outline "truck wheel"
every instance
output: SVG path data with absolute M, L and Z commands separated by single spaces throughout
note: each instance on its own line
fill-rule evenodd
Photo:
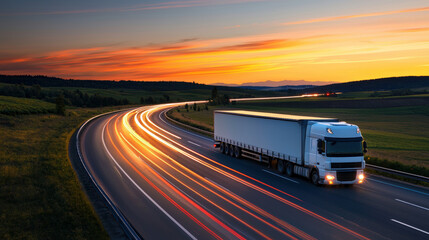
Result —
M 288 162 L 286 165 L 286 175 L 290 177 L 292 177 L 294 174 L 293 169 L 294 171 L 294 167 L 293 163 Z
M 220 147 L 220 151 L 221 153 L 225 153 L 225 144 L 222 142 L 221 141 Z
M 240 158 L 241 154 L 241 149 L 240 148 L 236 146 L 235 148 L 234 155 L 236 158 Z
M 283 174 L 285 173 L 286 167 L 285 161 L 283 160 L 278 159 L 277 162 L 277 168 L 278 172 L 282 173 Z
M 225 147 L 224 154 L 228 155 L 230 150 L 230 145 L 229 144 L 225 144 L 224 149 Z
M 236 147 L 234 145 L 230 145 L 229 151 L 229 155 L 232 157 L 234 157 L 234 152 Z
M 315 185 L 319 185 L 319 175 L 317 170 L 313 170 L 311 174 L 311 182 Z

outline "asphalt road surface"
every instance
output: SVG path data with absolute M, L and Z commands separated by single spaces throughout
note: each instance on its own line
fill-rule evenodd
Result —
M 169 106 L 160 105 L 140 108 L 106 115 L 89 122 L 80 135 L 80 148 L 85 164 L 94 178 L 110 199 L 140 235 L 145 239 L 429 239 L 429 189 L 375 176 L 368 176 L 363 184 L 351 187 L 339 186 L 316 187 L 307 180 L 299 177 L 291 178 L 279 174 L 265 165 L 251 160 L 235 158 L 221 154 L 218 149 L 214 149 L 212 139 L 180 128 L 166 121 L 164 113 Z

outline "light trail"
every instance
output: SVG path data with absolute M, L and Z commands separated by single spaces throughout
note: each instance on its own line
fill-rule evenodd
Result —
M 248 229 L 260 238 L 272 239 L 270 231 L 266 233 L 267 229 L 271 229 L 288 239 L 304 239 L 311 240 L 315 238 L 287 222 L 277 217 L 236 193 L 229 191 L 193 170 L 194 166 L 186 166 L 186 161 L 182 162 L 182 158 L 196 162 L 207 170 L 212 171 L 267 196 L 353 236 L 360 239 L 368 239 L 358 233 L 332 221 L 278 195 L 282 194 L 302 203 L 299 198 L 239 171 L 220 163 L 215 160 L 189 148 L 173 139 L 181 139 L 183 138 L 156 124 L 151 118 L 156 115 L 176 106 L 187 103 L 157 105 L 149 108 L 139 108 L 115 115 L 116 119 L 110 118 L 107 122 L 103 132 L 119 158 L 125 164 L 170 204 L 216 239 L 224 238 L 218 233 L 228 234 L 228 238 L 247 239 L 243 229 Z M 129 177 L 130 175 L 113 159 L 121 170 Z M 179 159 L 172 157 L 168 153 L 178 154 Z M 216 217 L 209 212 L 223 213 Z M 232 225 L 228 219 L 234 220 L 238 225 Z M 165 212 L 173 222 L 177 221 Z M 253 100 L 263 100 L 268 98 L 250 99 Z M 268 227 L 260 228 L 260 223 Z M 196 101 L 201 104 L 207 101 Z M 194 197 L 203 200 L 198 202 Z M 262 187 L 268 187 L 272 192 Z M 169 150 L 164 151 L 164 147 Z
M 217 239 L 222 239 L 219 235 L 215 233 L 186 210 L 179 204 L 170 197 L 159 188 L 142 173 L 128 160 L 114 144 L 112 139 L 110 135 L 107 130 L 107 135 L 117 152 L 128 165 L 137 173 L 160 194 L 182 212 L 196 223 Z M 188 198 L 181 193 L 179 192 L 180 195 L 190 203 L 198 209 L 201 210 L 206 213 L 206 211 L 201 209 L 198 205 Z M 245 239 L 233 231 L 231 232 L 240 239 Z M 167 186 L 168 186 L 174 190 L 178 191 L 177 190 L 164 180 Z M 220 223 L 220 221 L 216 220 L 217 223 Z M 231 229 L 228 226 L 227 229 Z M 214 217 L 210 218 L 214 219 Z M 224 224 L 221 223 L 223 226 Z
M 245 174 L 240 172 L 225 165 L 221 164 L 216 161 L 205 156 L 167 137 L 159 133 L 147 125 L 147 123 L 141 118 L 143 125 L 138 122 L 136 122 L 139 127 L 144 131 L 153 137 L 160 142 L 173 149 L 182 153 L 188 157 L 195 160 L 200 163 L 229 177 L 234 179 L 238 179 L 238 178 L 224 171 L 198 159 L 182 150 L 169 143 L 172 143 L 184 149 L 217 165 L 227 169 L 233 172 L 243 176 L 261 184 L 279 192 L 295 199 L 301 201 L 300 199 L 292 195 L 278 189 L 268 184 L 258 180 Z M 269 196 L 272 194 L 267 191 L 254 185 L 251 185 L 252 187 L 259 191 L 267 192 Z M 154 134 L 154 132 L 168 140 L 169 142 L 165 141 L 159 137 Z M 247 183 L 244 185 L 249 185 L 252 184 L 242 179 L 239 179 L 238 181 Z M 149 110 L 144 111 L 153 111 L 158 109 L 153 109 Z
M 179 170 L 162 159 L 155 155 L 153 155 L 163 162 L 184 176 L 185 176 L 207 190 L 229 203 L 238 208 L 242 211 L 252 216 L 271 227 L 277 230 L 286 236 L 290 236 L 292 240 L 294 238 L 280 229 L 252 213 L 236 204 L 227 198 L 222 196 L 206 186 L 206 185 L 210 185 L 216 188 L 235 200 L 236 200 L 264 216 L 273 220 L 277 223 L 281 225 L 285 228 L 293 232 L 304 239 L 314 239 L 314 238 L 294 227 L 268 213 L 234 194 L 228 192 L 197 174 L 189 169 L 180 164 L 180 166 L 190 173 L 195 177 L 197 177 L 199 181 L 193 179 L 187 174 Z M 226 211 L 202 195 L 192 188 L 185 184 L 170 173 L 161 167 L 149 158 L 145 156 L 142 152 L 125 139 L 125 138 L 121 133 L 121 137 L 126 141 L 139 153 L 156 166 L 162 171 L 201 197 L 206 200 L 235 218 L 237 218 L 227 211 Z M 150 149 L 146 148 L 149 146 L 139 145 L 147 151 L 153 153 Z M 175 160 L 170 158 L 166 156 L 171 160 L 178 164 Z M 253 231 L 260 232 L 255 229 L 252 227 Z M 205 184 L 201 183 L 204 182 Z
M 287 229 L 293 232 L 297 235 L 302 237 L 302 239 L 315 239 L 291 225 L 284 222 L 259 208 L 254 205 L 249 203 L 243 199 L 233 195 L 225 191 L 199 175 L 193 172 L 165 154 L 161 151 L 160 151 L 145 140 L 141 138 L 138 134 L 132 133 L 131 135 L 139 140 L 144 145 L 139 145 L 149 152 L 152 151 L 146 147 L 148 147 L 160 154 L 164 155 L 166 157 L 179 166 L 192 174 L 200 180 L 213 187 L 218 188 L 218 190 L 222 191 L 227 194 L 228 194 L 235 199 L 249 206 L 254 210 L 273 220 Z M 192 180 L 196 183 L 200 185 L 224 200 L 233 205 L 239 208 L 243 211 L 257 218 L 266 224 L 272 227 L 281 232 L 286 236 L 290 236 L 289 235 L 271 224 L 251 213 L 240 207 L 236 204 L 224 197 L 214 192 L 210 189 L 206 187 L 201 183 L 190 178 Z M 185 176 L 190 177 L 174 167 L 155 155 L 153 155 L 177 171 Z M 131 127 L 124 121 L 124 125 L 128 128 Z M 146 157 L 149 161 L 151 159 Z M 134 116 L 137 118 L 137 115 Z
M 108 149 L 104 140 L 104 134 L 107 123 L 114 117 L 111 117 L 108 121 L 103 127 L 102 135 L 101 137 L 103 145 L 106 151 L 110 157 L 115 163 L 116 165 L 125 175 L 133 184 L 135 186 L 139 189 L 139 191 L 143 193 L 146 197 L 171 220 L 191 238 L 191 239 L 195 240 L 198 239 L 194 236 L 185 228 L 175 219 L 166 211 L 148 194 L 127 174 L 112 155 Z
M 338 229 L 348 233 L 360 239 L 369 239 L 345 227 L 319 215 L 294 203 L 291 202 L 255 185 L 250 183 L 231 174 L 214 166 L 207 163 L 182 150 L 184 149 L 197 155 L 211 162 L 226 168 L 234 172 L 247 177 L 268 187 L 273 188 L 273 187 L 269 185 L 251 177 L 237 171 L 219 163 L 214 160 L 207 157 L 196 152 L 158 132 L 149 126 L 147 122 L 144 120 L 143 115 L 146 114 L 146 120 L 148 113 L 166 108 L 162 106 L 156 107 L 142 112 L 140 118 L 141 122 L 137 121 L 137 116 L 134 117 L 134 122 L 145 132 L 154 138 L 159 142 L 163 144 L 169 148 L 176 151 L 197 162 L 211 169 L 247 186 L 259 191 L 303 212 L 320 220 Z M 297 198 L 280 190 L 277 190 L 291 197 Z M 168 140 L 168 142 L 156 135 L 157 134 Z M 175 146 L 171 143 L 181 147 L 182 149 Z M 136 132 L 135 135 L 139 135 Z

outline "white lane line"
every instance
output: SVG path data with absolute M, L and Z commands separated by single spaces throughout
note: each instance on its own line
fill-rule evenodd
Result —
M 389 219 L 392 221 L 403 225 L 413 229 L 419 231 L 428 235 L 429 235 L 429 232 L 425 231 L 410 225 L 399 221 L 394 219 Z
M 172 221 L 189 236 L 192 240 L 196 240 L 198 239 L 194 236 L 176 220 L 166 211 L 154 200 L 130 177 L 118 163 L 114 157 L 112 155 L 108 149 L 105 142 L 104 138 L 104 134 L 107 123 L 106 123 L 103 128 L 102 132 L 102 136 L 101 136 L 104 147 L 105 148 L 107 153 L 117 166 L 124 174 L 133 184 L 140 192 L 144 194 L 147 199 L 148 199 L 161 211 Z
M 199 147 L 200 147 L 202 146 L 198 144 L 191 141 L 188 141 L 189 143 Z
M 223 189 L 224 190 L 232 193 L 232 191 L 225 187 L 221 185 L 206 177 L 205 178 L 205 179 L 211 182 L 217 186 Z
M 291 179 L 275 173 L 269 171 L 264 169 L 261 170 L 270 174 L 274 175 L 289 181 L 299 184 L 300 183 L 296 181 Z
M 406 204 L 420 208 L 425 210 L 429 211 L 429 208 L 426 208 L 412 203 L 404 201 L 405 200 L 396 199 L 395 200 Z
M 424 192 L 416 190 L 410 188 L 404 187 L 397 185 L 385 182 L 378 180 L 373 179 L 371 178 L 367 178 L 368 180 L 373 181 L 384 184 L 399 188 L 414 192 L 429 196 L 429 193 Z

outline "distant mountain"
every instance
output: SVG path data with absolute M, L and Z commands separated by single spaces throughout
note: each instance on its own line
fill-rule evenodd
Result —
M 267 91 L 286 91 L 291 89 L 294 90 L 301 90 L 303 89 L 317 87 L 314 85 L 287 85 L 283 86 L 274 87 L 258 86 L 238 86 L 239 88 L 256 90 Z
M 250 87 L 256 89 L 256 87 L 276 87 L 295 86 L 316 85 L 323 85 L 332 84 L 333 82 L 316 81 L 296 80 L 290 80 L 276 81 L 266 80 L 268 81 L 252 82 L 245 83 L 239 84 L 219 83 L 215 83 L 211 85 L 215 85 L 220 86 L 241 87 Z
M 321 93 L 330 91 L 331 92 L 346 92 L 369 91 L 378 91 L 398 89 L 409 89 L 416 88 L 429 87 L 429 76 L 405 76 L 403 77 L 393 77 L 376 79 L 368 80 L 357 81 L 342 83 L 332 84 L 323 86 L 319 86 L 302 90 L 302 92 L 307 93 Z

